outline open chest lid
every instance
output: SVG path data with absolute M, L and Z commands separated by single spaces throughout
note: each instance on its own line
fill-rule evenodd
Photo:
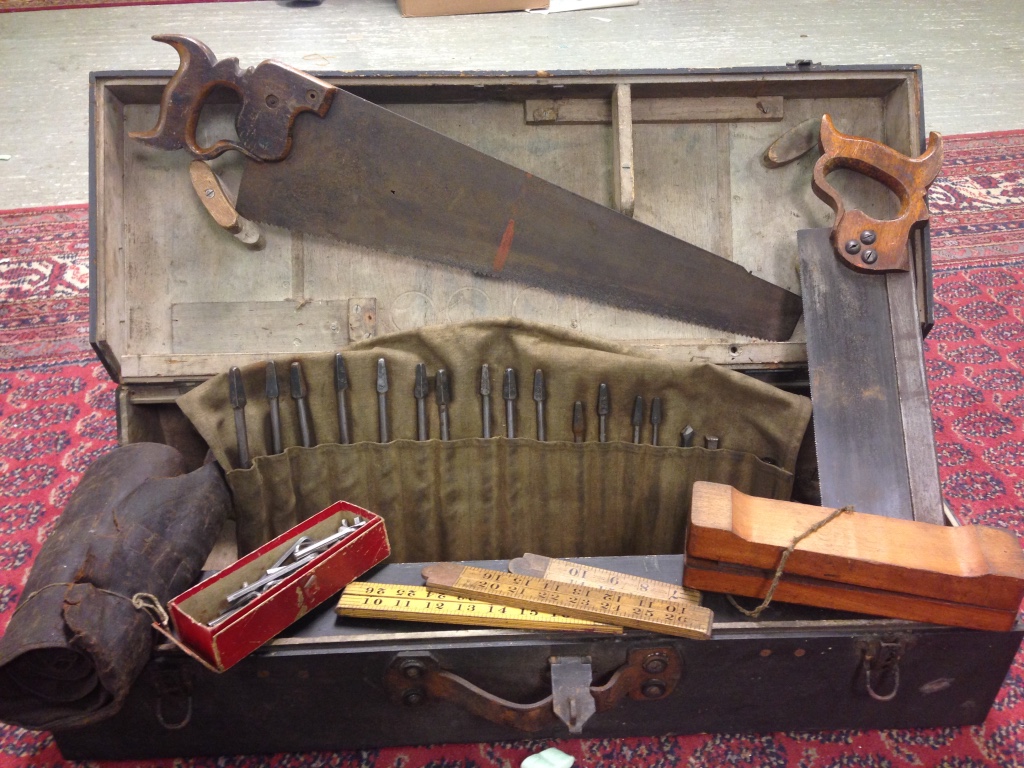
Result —
M 91 225 L 92 342 L 111 373 L 123 384 L 188 386 L 222 370 L 279 355 L 337 350 L 352 342 L 385 333 L 478 318 L 513 317 L 560 326 L 676 360 L 702 360 L 750 369 L 797 365 L 806 359 L 802 323 L 789 341 L 767 342 L 395 255 L 264 226 L 265 248 L 252 251 L 217 226 L 192 189 L 186 151 L 163 152 L 128 137 L 129 132 L 149 130 L 157 121 L 160 100 L 169 72 L 93 74 Z M 593 73 L 323 74 L 325 80 L 468 145 L 607 207 L 631 208 L 635 219 L 735 262 L 769 282 L 799 294 L 796 230 L 830 225 L 833 213 L 812 194 L 810 180 L 816 149 L 781 167 L 770 167 L 762 159 L 769 146 L 790 129 L 828 112 L 845 132 L 877 139 L 904 153 L 917 154 L 922 141 L 921 78 L 918 67 L 845 68 L 794 66 L 772 69 Z M 890 191 L 868 178 L 837 172 L 845 194 L 864 210 L 883 216 L 895 203 Z M 213 96 L 203 109 L 198 136 L 230 135 L 237 105 Z M 926 238 L 919 236 L 913 245 L 923 319 L 930 305 Z M 235 152 L 213 162 L 229 188 L 237 188 L 241 161 Z M 631 154 L 622 157 L 625 125 L 631 134 Z

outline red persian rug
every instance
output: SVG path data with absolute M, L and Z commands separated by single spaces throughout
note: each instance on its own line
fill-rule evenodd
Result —
M 1024 531 L 1020 499 L 1024 494 L 1024 131 L 947 138 L 945 172 L 931 192 L 937 323 L 925 345 L 945 497 L 961 520 Z M 114 444 L 113 386 L 87 346 L 87 209 L 82 206 L 0 212 L 0 477 L 0 629 L 9 621 L 35 554 L 86 466 Z M 150 764 L 179 768 L 283 766 L 319 766 L 401 768 L 513 768 L 527 756 L 551 745 L 560 748 L 585 768 L 703 766 L 831 768 L 913 766 L 953 768 L 1024 765 L 1024 656 L 1019 655 L 987 720 L 977 727 L 897 731 L 671 736 L 641 739 L 574 739 L 373 750 L 354 752 L 162 761 Z M 49 734 L 0 725 L 0 768 L 65 766 Z
M 151 5 L 223 2 L 244 2 L 253 0 L 0 0 L 0 13 L 24 11 L 53 10 L 111 7 L 133 5 Z

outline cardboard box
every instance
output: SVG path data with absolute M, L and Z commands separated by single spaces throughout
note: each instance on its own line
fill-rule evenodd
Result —
M 170 601 L 168 607 L 180 641 L 216 670 L 224 671 L 258 648 L 311 610 L 342 590 L 349 583 L 389 556 L 390 546 L 382 517 L 349 503 L 339 501 L 296 526 Z M 284 577 L 282 581 L 215 626 L 208 626 L 222 612 L 226 596 L 260 578 L 302 535 L 317 541 L 337 532 L 343 518 L 351 522 L 355 515 L 363 517 L 367 523 L 331 546 L 311 562 Z
M 549 4 L 548 0 L 398 0 L 398 6 L 402 17 L 420 17 L 471 14 L 547 8 Z

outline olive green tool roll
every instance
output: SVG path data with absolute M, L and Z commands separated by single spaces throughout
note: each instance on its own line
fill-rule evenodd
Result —
M 387 522 L 396 561 L 501 558 L 538 550 L 555 557 L 680 552 L 693 480 L 716 480 L 761 496 L 789 498 L 797 456 L 810 416 L 810 401 L 719 366 L 669 362 L 559 329 L 509 319 L 425 328 L 353 344 L 342 351 L 348 373 L 347 408 L 353 445 L 339 445 L 334 353 L 277 359 L 284 454 L 270 455 L 270 408 L 265 393 L 265 363 L 242 369 L 247 401 L 244 413 L 253 468 L 239 469 L 235 424 L 226 371 L 177 400 L 226 470 L 234 498 L 240 551 L 248 551 L 340 498 L 379 512 Z M 448 407 L 452 441 L 439 441 L 438 409 L 432 391 L 426 401 L 430 441 L 417 441 L 414 370 L 422 361 L 432 377 L 440 367 L 449 372 L 452 394 Z M 294 359 L 301 361 L 307 386 L 314 448 L 301 448 L 296 405 L 289 393 L 287 371 Z M 507 439 L 501 377 L 510 366 L 517 371 L 516 438 Z M 383 356 L 389 375 L 385 401 L 391 442 L 379 444 L 377 362 Z M 482 439 L 480 369 L 486 362 L 491 372 L 491 434 L 503 436 Z M 533 378 L 536 369 L 544 371 L 546 442 L 537 441 Z M 598 443 L 597 392 L 602 381 L 609 388 L 608 443 Z M 572 413 L 575 400 L 585 404 L 585 443 L 573 444 Z M 632 410 L 637 394 L 646 402 L 640 445 L 633 444 Z M 651 445 L 650 402 L 660 397 L 663 413 L 658 446 Z M 680 432 L 689 424 L 695 430 L 695 448 L 678 448 Z M 720 437 L 719 450 L 703 448 L 704 435 Z

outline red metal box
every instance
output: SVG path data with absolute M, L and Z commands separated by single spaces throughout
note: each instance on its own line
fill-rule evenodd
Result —
M 383 520 L 380 516 L 344 501 L 338 501 L 173 599 L 168 605 L 179 639 L 218 671 L 226 670 L 343 588 L 349 583 L 389 556 L 390 546 Z M 302 536 L 321 540 L 338 531 L 341 520 L 349 520 L 358 515 L 368 522 L 331 546 L 312 561 L 285 576 L 282 580 L 216 626 L 208 626 L 220 614 L 228 595 L 258 579 Z

